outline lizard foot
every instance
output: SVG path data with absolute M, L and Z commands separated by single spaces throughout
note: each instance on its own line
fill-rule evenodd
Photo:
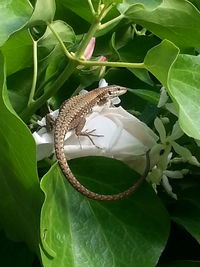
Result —
M 87 129 L 84 131 L 79 133 L 79 136 L 87 136 L 91 142 L 96 148 L 100 149 L 100 147 L 96 145 L 91 137 L 91 136 L 98 137 L 102 137 L 105 135 L 101 135 L 93 134 L 94 131 L 96 131 L 96 129 L 94 129 L 90 131 L 88 131 Z
M 47 132 L 51 132 L 54 128 L 55 124 L 55 120 L 53 116 L 49 113 L 49 115 L 48 113 L 45 117 L 46 121 L 46 126 Z

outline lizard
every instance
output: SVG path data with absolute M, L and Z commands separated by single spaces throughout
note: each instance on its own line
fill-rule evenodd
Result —
M 55 122 L 54 131 L 54 139 L 55 153 L 60 167 L 64 175 L 72 186 L 79 192 L 89 198 L 94 200 L 105 201 L 112 201 L 121 199 L 133 193 L 141 184 L 147 175 L 149 171 L 150 160 L 149 159 L 149 152 L 146 153 L 146 167 L 144 172 L 137 182 L 129 188 L 121 193 L 110 195 L 106 195 L 100 194 L 93 192 L 88 189 L 78 181 L 70 169 L 65 156 L 64 149 L 64 139 L 67 132 L 74 129 L 77 136 L 87 136 L 95 146 L 91 136 L 99 136 L 92 133 L 96 130 L 90 131 L 82 131 L 84 127 L 86 121 L 86 117 L 92 110 L 95 105 L 100 105 L 103 103 L 105 103 L 111 99 L 127 92 L 127 88 L 120 86 L 116 85 L 112 85 L 101 88 L 97 88 L 91 91 L 84 94 L 80 94 L 72 97 L 65 101 L 60 107 L 58 116 Z

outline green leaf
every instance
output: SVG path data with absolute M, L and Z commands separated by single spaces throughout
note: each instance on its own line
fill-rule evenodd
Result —
M 163 0 L 161 4 L 152 9 L 153 4 L 145 5 L 139 4 L 132 5 L 125 13 L 126 17 L 136 23 L 141 25 L 162 39 L 168 39 L 174 43 L 178 46 L 183 47 L 195 47 L 200 48 L 200 31 L 199 27 L 200 21 L 200 13 L 189 1 L 185 0 Z M 152 2 L 157 2 L 156 0 Z M 149 5 L 151 6 L 149 10 Z
M 154 9 L 163 2 L 161 1 L 163 0 L 124 0 L 123 3 L 118 5 L 118 9 L 121 13 L 125 13 L 128 9 L 132 7 L 132 6 L 137 4 L 137 6 L 143 8 L 145 7 L 147 9 Z
M 150 77 L 148 71 L 144 69 L 137 69 L 129 68 L 130 72 L 132 72 L 137 78 L 146 83 L 152 86 L 153 86 L 153 82 Z
M 44 81 L 51 79 L 51 77 L 57 76 L 61 71 L 63 69 L 63 65 L 67 64 L 66 63 L 66 59 L 65 56 L 59 46 L 58 46 L 53 49 L 53 50 L 45 59 L 41 64 L 44 69 L 46 67 L 45 73 L 45 77 Z
M 200 188 L 199 186 L 195 186 L 184 190 L 178 198 L 178 199 L 173 205 L 171 212 L 172 219 L 177 223 L 184 227 L 197 241 L 199 244 L 200 242 L 200 227 L 199 229 L 200 221 L 200 197 L 199 192 Z
M 67 48 L 70 44 L 72 44 L 71 45 L 75 43 L 76 39 L 75 33 L 74 32 L 72 28 L 66 23 L 58 20 L 51 23 L 51 26 L 53 29 L 59 36 L 66 45 Z M 48 26 L 44 34 L 40 39 L 38 42 L 38 46 L 41 47 L 39 46 L 50 48 L 52 49 L 56 45 L 58 44 L 58 41 L 50 29 L 49 30 Z
M 158 45 L 149 50 L 145 58 L 144 63 L 147 69 L 167 88 L 168 82 L 167 84 L 168 79 L 168 75 L 171 67 L 175 61 L 178 55 L 179 51 L 179 50 L 174 44 L 167 40 L 164 40 Z
M 158 44 L 158 40 L 153 37 L 147 36 L 134 36 L 134 39 L 130 41 L 124 46 L 118 50 L 120 56 L 120 60 L 122 61 L 131 62 L 143 62 L 144 59 L 149 49 L 150 49 L 157 44 Z M 150 85 L 153 85 L 153 81 L 151 79 L 147 70 L 145 69 L 134 69 L 130 68 L 129 70 L 133 73 L 141 80 L 146 83 Z
M 96 67 L 89 69 L 81 69 L 78 71 L 77 71 L 76 75 L 80 81 L 80 87 L 84 89 L 85 88 L 89 86 L 93 83 L 95 82 L 99 82 L 100 78 L 101 77 L 103 68 L 101 67 Z
M 153 267 L 157 262 L 159 257 L 165 246 L 169 231 L 169 223 L 166 211 L 152 189 L 147 185 L 143 185 L 136 193 L 124 200 L 113 202 L 101 202 L 90 200 L 83 196 L 71 187 L 67 181 L 63 176 L 57 165 L 54 165 L 46 175 L 42 179 L 41 187 L 45 194 L 45 201 L 42 209 L 41 222 L 41 238 L 43 246 L 42 259 L 44 266 L 85 266 L 89 267 L 108 266 L 138 266 Z M 100 157 L 92 157 L 73 160 L 70 165 L 75 174 L 83 184 L 94 191 L 102 193 L 115 193 L 123 190 L 136 181 L 133 177 L 135 173 L 119 161 Z
M 0 119 L 0 155 L 1 153 L 0 162 L 0 213 L 0 222 L 9 237 L 14 240 L 21 240 L 26 242 L 30 247 L 36 251 L 38 250 L 39 232 L 39 214 L 41 203 L 41 194 L 36 168 L 36 161 L 35 144 L 30 132 L 23 122 L 18 118 L 12 108 L 8 99 L 5 82 L 5 74 L 3 58 L 1 54 L 0 59 L 0 87 L 1 91 L 0 96 L 0 110 L 1 114 Z
M 199 11 L 200 9 L 200 4 L 199 0 L 189 0 L 194 6 L 198 8 Z
M 23 109 L 27 107 L 28 97 L 29 99 L 30 90 L 32 85 L 33 71 L 31 68 L 27 68 L 29 69 L 24 69 L 8 77 L 7 78 L 7 83 L 9 98 L 13 108 L 18 113 L 23 111 Z
M 70 25 L 74 25 L 75 32 L 78 32 L 82 34 L 83 32 L 87 32 L 90 25 L 94 20 L 94 15 L 93 15 L 89 6 L 88 1 L 83 1 L 82 0 L 81 5 L 79 0 L 72 0 L 74 1 L 66 0 L 57 0 L 57 5 L 59 9 L 57 14 L 59 18 L 61 13 L 60 8 L 61 8 L 66 11 L 64 13 L 68 15 L 64 16 L 65 18 L 66 16 L 66 20 Z M 113 29 L 119 22 L 122 18 L 124 16 L 122 16 L 116 20 L 110 21 L 118 16 L 119 16 L 119 12 L 116 7 L 116 5 L 113 5 L 113 6 L 108 13 L 103 21 L 103 28 L 96 32 L 95 31 L 95 36 L 101 36 Z M 98 0 L 94 0 L 93 3 L 95 11 L 97 11 L 99 1 Z M 121 0 L 105 0 L 107 1 L 106 6 L 112 2 L 118 3 Z M 105 26 L 104 22 L 111 22 L 106 25 Z M 76 14 L 76 17 L 73 18 L 73 14 Z M 72 21 L 69 20 L 72 19 Z M 88 22 L 90 23 L 85 23 Z
M 200 139 L 200 123 L 197 115 L 200 111 L 200 92 L 199 88 L 200 78 L 200 57 L 187 55 L 178 55 L 178 48 L 168 41 L 164 39 L 161 44 L 151 49 L 147 54 L 145 58 L 144 62 L 148 70 L 152 72 L 162 83 L 168 90 L 179 110 L 179 122 L 180 126 L 184 132 L 188 135 L 197 139 Z
M 25 31 L 20 31 L 13 34 L 9 40 L 1 47 L 1 50 L 4 55 L 6 60 L 7 70 L 7 75 L 10 75 L 16 72 L 32 65 L 32 58 L 33 60 L 32 49 L 33 43 L 29 33 L 28 30 L 23 30 Z
M 108 5 L 113 3 L 113 4 L 117 3 L 121 3 L 124 1 L 122 0 L 103 0 L 103 2 L 102 0 L 103 4 Z
M 153 91 L 142 89 L 137 89 L 131 90 L 133 89 L 128 89 L 128 91 L 140 97 L 145 100 L 146 100 L 151 103 L 157 105 L 159 100 L 159 93 Z
M 83 1 L 82 0 L 81 5 L 79 0 L 72 0 L 74 1 L 68 0 L 60 0 L 59 2 L 67 9 L 71 10 L 72 11 L 79 16 L 85 20 L 91 23 L 93 16 L 90 10 L 89 6 L 88 1 Z
M 35 6 L 34 11 L 29 22 L 29 25 L 33 25 L 50 23 L 52 22 L 54 17 L 56 8 L 55 1 L 56 0 L 44 0 L 46 1 L 41 0 L 37 0 Z
M 200 139 L 200 123 L 198 115 L 200 111 L 200 90 L 199 86 L 200 82 L 200 57 L 198 57 L 187 55 L 179 55 L 176 61 L 172 67 L 170 72 L 168 80 L 168 89 L 175 102 L 178 106 L 179 110 L 179 122 L 180 126 L 184 132 L 188 135 L 197 139 Z
M 27 22 L 30 17 L 32 12 L 32 8 L 27 0 L 2 0 L 0 3 L 0 19 L 1 23 L 0 32 L 0 46 L 2 46 L 4 42 L 8 39 L 10 35 L 23 27 Z
M 110 44 L 111 51 L 112 53 L 112 58 L 116 58 L 116 60 L 119 60 L 120 56 L 117 50 L 116 45 L 116 32 L 114 32 L 111 37 Z

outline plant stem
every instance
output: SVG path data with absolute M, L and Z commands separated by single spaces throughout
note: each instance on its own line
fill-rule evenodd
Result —
M 91 0 L 88 0 L 88 2 L 91 12 L 93 15 L 94 17 L 96 13 Z
M 97 14 L 101 13 L 100 12 L 101 4 L 101 0 L 98 0 L 97 5 Z
M 78 51 L 76 52 L 74 58 L 75 56 L 75 59 L 79 60 L 82 56 L 89 42 L 93 36 L 94 36 L 100 25 L 100 23 L 99 19 L 95 18 L 89 29 L 88 33 L 84 35 L 84 36 Z
M 101 10 L 99 14 L 97 14 L 94 18 L 94 20 L 90 27 L 88 32 L 84 37 L 81 43 L 79 50 L 76 52 L 75 57 L 76 60 L 79 60 L 82 56 L 91 38 L 94 37 L 95 34 L 99 29 L 101 25 L 101 21 L 110 10 L 112 8 L 112 4 L 110 4 L 110 5 L 106 7 L 106 6 Z M 100 3 L 99 4 L 100 6 Z
M 101 25 L 100 24 L 99 30 L 102 30 L 119 21 L 123 18 L 125 17 L 123 16 L 125 15 L 121 14 L 120 15 L 105 23 Z
M 69 53 L 64 44 L 62 40 L 57 33 L 49 23 L 48 26 L 52 32 L 59 42 L 65 54 L 69 59 L 68 65 L 54 83 L 51 84 L 45 88 L 45 93 L 34 102 L 30 103 L 30 104 L 20 115 L 21 118 L 25 121 L 27 121 L 35 111 L 43 105 L 50 97 L 56 93 L 65 82 L 71 75 L 79 63 L 80 58 L 84 52 L 90 40 L 95 33 L 98 29 L 100 22 L 96 17 L 88 32 L 84 37 L 79 49 L 76 54 L 77 55 L 73 56 Z
M 101 20 L 105 17 L 112 7 L 112 4 L 106 7 L 106 6 L 101 7 L 101 2 L 99 0 L 98 11 L 94 18 L 93 22 L 90 27 L 88 32 L 85 34 L 77 52 L 73 55 L 68 51 L 59 35 L 54 29 L 50 23 L 48 26 L 51 31 L 57 39 L 64 53 L 68 57 L 69 61 L 66 67 L 57 79 L 52 83 L 47 85 L 44 91 L 44 94 L 34 101 L 32 101 L 35 92 L 35 88 L 37 76 L 37 55 L 34 51 L 35 58 L 34 56 L 34 74 L 33 83 L 31 91 L 31 94 L 29 98 L 29 104 L 27 108 L 20 114 L 21 118 L 27 121 L 35 111 L 41 107 L 48 99 L 54 95 L 71 75 L 77 66 L 77 65 L 81 64 L 85 66 L 104 66 L 117 67 L 140 68 L 145 68 L 144 63 L 139 63 L 117 62 L 103 62 L 89 61 L 85 61 L 81 59 L 88 44 L 91 39 L 100 28 L 101 24 Z M 103 26 L 110 25 L 105 23 Z M 117 17 L 116 20 L 120 20 Z
M 21 113 L 20 116 L 24 121 L 27 121 L 35 111 L 43 105 L 50 97 L 56 93 L 65 82 L 71 75 L 76 67 L 78 63 L 75 61 L 69 61 L 68 64 L 61 74 L 54 83 L 50 84 L 45 90 L 44 94 L 40 97 L 34 102 L 31 103 L 28 108 Z
M 137 68 L 145 68 L 144 63 L 138 63 L 118 62 L 109 62 L 103 61 L 105 62 L 95 61 L 87 61 L 80 59 L 84 52 L 89 42 L 93 36 L 94 33 L 101 27 L 100 25 L 100 21 L 99 21 L 95 19 L 94 23 L 91 26 L 88 32 L 83 39 L 80 48 L 75 55 L 76 56 L 71 55 L 66 48 L 62 40 L 59 36 L 57 32 L 49 25 L 51 24 L 48 25 L 50 29 L 55 36 L 59 42 L 63 50 L 65 55 L 71 60 L 73 60 L 77 62 L 77 66 L 79 64 L 85 66 L 103 66 L 118 67 Z M 116 18 L 117 20 L 121 19 L 121 15 Z M 112 22 L 114 20 L 113 18 Z M 105 23 L 105 24 L 109 25 L 106 23 Z M 104 25 L 103 23 L 102 27 Z
M 58 33 L 57 33 L 51 25 L 51 24 L 46 25 L 48 26 L 51 31 L 58 41 L 65 55 L 70 59 L 74 58 L 72 56 L 67 49 L 64 44 Z
M 28 107 L 33 101 L 33 100 L 36 88 L 37 78 L 38 67 L 37 58 L 37 41 L 33 40 L 33 77 L 31 89 L 28 101 Z
M 112 3 L 107 6 L 104 6 L 104 7 L 101 11 L 99 15 L 99 20 L 101 21 L 109 12 L 112 8 L 114 4 Z
M 115 62 L 101 61 L 103 62 L 99 61 L 89 61 L 79 60 L 78 63 L 84 66 L 104 66 L 115 67 L 119 67 L 136 68 L 145 68 L 145 64 L 143 63 L 137 63 L 121 62 Z

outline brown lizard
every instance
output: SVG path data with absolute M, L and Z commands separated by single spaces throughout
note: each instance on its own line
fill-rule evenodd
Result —
M 82 130 L 86 121 L 86 117 L 91 111 L 94 106 L 99 104 L 100 105 L 117 96 L 124 94 L 127 90 L 127 88 L 121 86 L 113 85 L 109 86 L 95 89 L 90 92 L 83 94 L 78 95 L 71 98 L 63 103 L 59 111 L 59 114 L 56 120 L 55 125 L 54 132 L 55 152 L 58 162 L 63 173 L 74 188 L 81 193 L 89 198 L 96 200 L 105 201 L 109 201 L 118 200 L 123 198 L 133 193 L 141 184 L 145 178 L 148 173 L 149 169 L 149 156 L 146 152 L 146 167 L 144 173 L 135 184 L 128 189 L 118 194 L 110 195 L 104 195 L 93 192 L 89 190 L 80 183 L 73 174 L 70 169 L 67 162 L 64 152 L 64 139 L 67 132 L 74 129 L 77 136 L 87 136 L 91 141 L 94 145 L 94 143 L 91 136 L 99 136 L 91 133 L 95 130 L 89 132 L 85 131 L 84 133 Z

